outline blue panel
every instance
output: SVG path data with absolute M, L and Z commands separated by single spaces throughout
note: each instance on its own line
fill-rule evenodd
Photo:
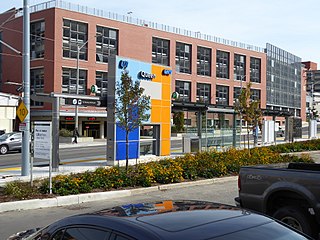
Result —
M 139 158 L 139 142 L 137 141 L 133 141 L 135 142 L 129 142 L 129 146 L 128 150 L 129 154 L 129 159 L 132 159 Z M 117 150 L 116 155 L 116 160 L 125 160 L 126 158 L 126 143 L 124 142 L 117 142 L 116 147 Z
M 126 131 L 121 128 L 117 126 L 116 127 L 116 160 L 125 160 L 126 154 L 126 142 L 125 137 Z M 136 128 L 136 129 L 129 133 L 129 159 L 134 159 L 139 157 L 139 152 L 140 154 L 139 147 L 139 137 L 140 127 Z

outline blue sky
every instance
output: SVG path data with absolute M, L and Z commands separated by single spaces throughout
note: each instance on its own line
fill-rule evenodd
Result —
M 100 0 L 68 0 L 66 1 L 125 15 L 129 12 L 131 17 L 142 19 L 185 29 L 215 36 L 264 48 L 267 42 L 277 46 L 297 56 L 301 57 L 303 61 L 312 61 L 318 63 L 318 69 L 320 69 L 320 8 L 319 0 L 306 0 L 302 1 L 292 0 L 227 0 L 223 1 L 219 0 L 203 0 L 199 1 L 189 0 L 163 0 L 159 1 L 143 0 L 124 0 L 120 1 Z M 23 6 L 23 0 L 0 0 L 0 13 L 14 6 L 19 7 Z M 29 0 L 30 5 L 45 2 L 44 0 Z

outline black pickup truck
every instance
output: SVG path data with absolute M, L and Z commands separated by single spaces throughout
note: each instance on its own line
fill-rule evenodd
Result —
M 261 212 L 280 220 L 302 231 L 316 239 L 319 239 L 320 227 L 320 164 L 302 163 L 291 163 L 279 165 L 247 166 L 241 168 L 239 174 L 238 181 L 239 195 L 235 200 L 237 205 L 240 205 L 241 207 Z

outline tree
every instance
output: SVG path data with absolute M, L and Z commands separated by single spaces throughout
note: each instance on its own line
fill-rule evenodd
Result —
M 175 129 L 177 133 L 183 132 L 184 128 L 184 113 L 182 112 L 174 112 L 173 117 L 173 124 L 175 125 Z
M 257 131 L 257 127 L 261 128 L 262 124 L 262 112 L 260 106 L 260 100 L 252 100 L 251 83 L 247 83 L 247 84 L 246 88 L 241 89 L 241 93 L 239 97 L 239 103 L 240 104 L 236 105 L 235 110 L 239 113 L 241 113 L 243 120 L 247 123 L 248 145 L 248 150 L 249 148 L 249 132 L 250 128 Z M 255 140 L 255 144 L 256 142 L 256 136 L 254 134 Z
M 143 121 L 147 121 L 150 117 L 148 110 L 150 110 L 150 97 L 145 95 L 144 94 L 144 89 L 140 85 L 140 80 L 133 81 L 127 70 L 123 70 L 120 81 L 116 84 L 116 92 L 115 113 L 117 121 L 117 126 L 125 131 L 126 139 L 126 170 L 128 170 L 129 152 L 128 154 L 129 140 L 129 133 L 136 129 L 141 125 Z

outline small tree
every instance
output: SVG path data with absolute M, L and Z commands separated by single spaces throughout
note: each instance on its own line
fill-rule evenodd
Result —
M 252 96 L 251 89 L 251 83 L 247 83 L 247 86 L 241 90 L 241 93 L 239 97 L 239 103 L 235 108 L 237 112 L 242 114 L 243 119 L 247 124 L 248 150 L 249 148 L 249 133 L 250 127 L 253 131 L 255 128 L 257 132 L 257 126 L 261 127 L 262 123 L 261 122 L 262 116 L 262 112 L 260 106 L 260 100 L 252 100 L 251 97 Z
M 129 133 L 136 129 L 141 125 L 143 121 L 147 121 L 151 116 L 147 112 L 150 108 L 150 97 L 143 94 L 144 90 L 140 85 L 140 80 L 133 81 L 131 77 L 129 76 L 129 72 L 125 70 L 122 73 L 120 82 L 117 83 L 116 88 L 116 94 L 117 96 L 115 106 L 116 113 L 117 125 L 118 126 L 125 131 L 126 139 L 126 170 L 128 170 L 128 166 L 129 156 L 128 152 L 129 142 Z
M 183 132 L 184 128 L 184 113 L 182 112 L 175 112 L 173 115 L 173 124 L 175 125 L 175 129 L 177 133 Z

